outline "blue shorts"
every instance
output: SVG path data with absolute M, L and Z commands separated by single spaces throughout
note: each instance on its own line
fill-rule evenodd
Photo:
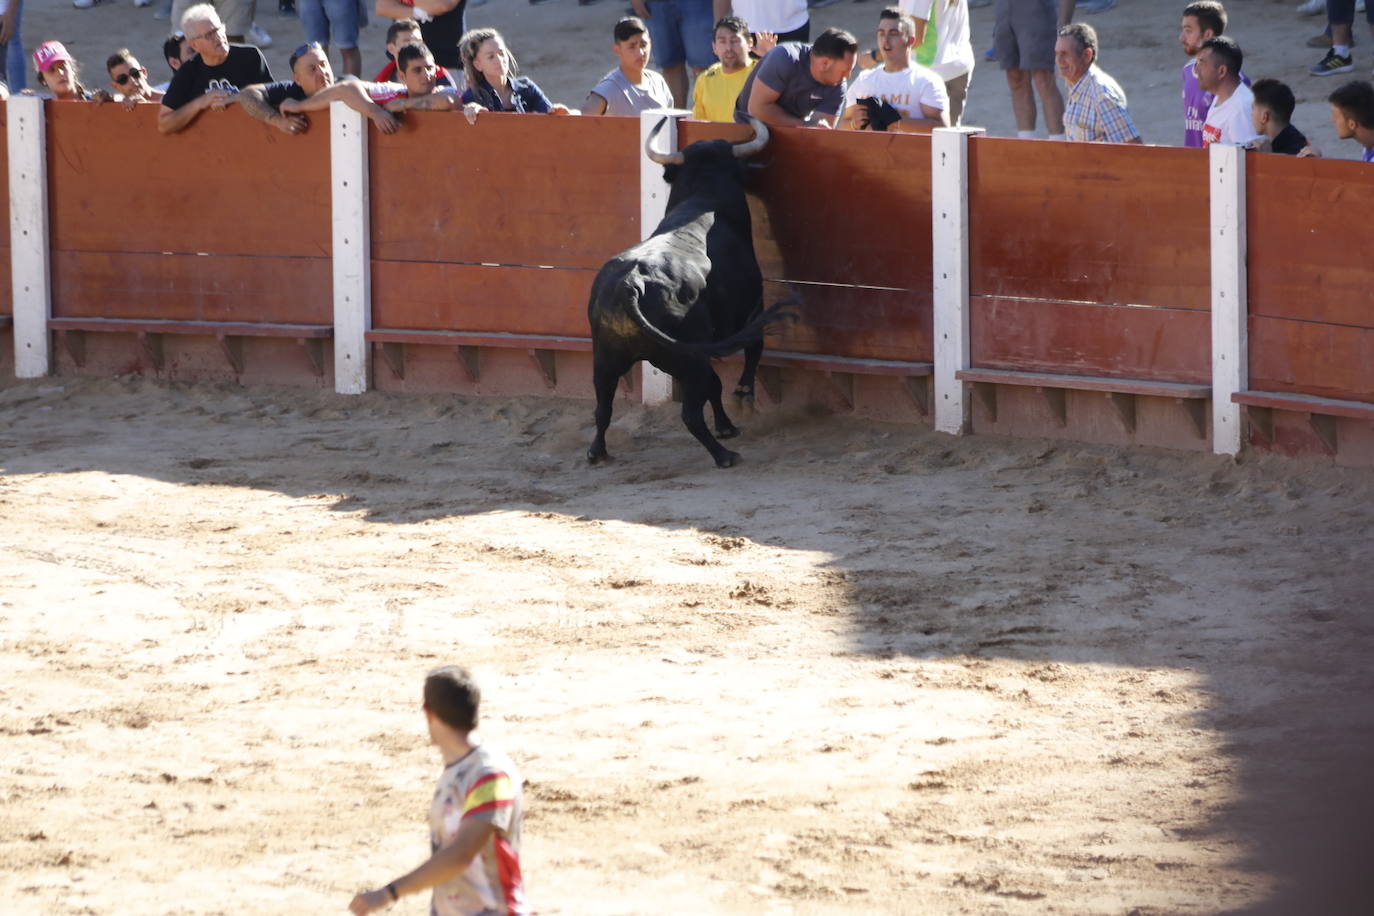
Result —
M 661 69 L 681 65 L 684 61 L 695 69 L 706 69 L 716 62 L 713 47 L 713 0 L 646 0 L 650 16 L 647 21 L 651 43 L 651 62 Z
M 298 0 L 298 15 L 303 25 L 306 42 L 316 42 L 341 49 L 353 49 L 358 47 L 359 25 L 359 11 L 358 0 Z
M 1355 18 L 1355 0 L 1327 0 L 1327 7 L 1328 21 L 1330 25 L 1352 25 Z M 1366 18 L 1374 26 L 1374 6 L 1366 5 Z

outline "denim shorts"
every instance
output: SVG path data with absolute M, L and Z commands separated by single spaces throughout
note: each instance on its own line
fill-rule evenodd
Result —
M 298 0 L 298 15 L 303 25 L 306 42 L 316 42 L 341 49 L 358 48 L 359 24 L 359 13 L 358 0 Z
M 705 69 L 717 62 L 712 47 L 714 22 L 712 0 L 646 0 L 650 16 L 647 23 L 652 44 L 651 61 L 661 69 L 681 65 L 685 60 L 692 68 Z

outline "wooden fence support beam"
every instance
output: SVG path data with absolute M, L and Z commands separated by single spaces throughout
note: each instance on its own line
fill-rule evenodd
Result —
M 691 116 L 691 111 L 679 109 L 651 109 L 641 112 L 639 139 L 640 185 L 640 237 L 645 240 L 652 234 L 666 213 L 670 184 L 664 179 L 662 166 L 649 159 L 645 153 L 645 144 L 654 127 L 662 120 L 667 119 L 654 147 L 664 153 L 678 150 L 677 120 Z M 641 399 L 643 404 L 658 404 L 672 401 L 672 378 L 646 363 L 641 363 Z
M 370 378 L 369 360 L 371 351 L 364 334 L 371 328 L 370 241 L 370 217 L 367 119 L 341 102 L 333 102 L 330 107 L 331 140 L 330 144 L 332 220 L 332 277 L 333 285 L 335 390 L 342 394 L 360 394 L 368 390 Z
M 934 371 L 933 375 L 935 427 L 938 431 L 959 435 L 968 430 L 970 412 L 966 386 L 955 377 L 958 371 L 970 368 L 969 309 L 969 252 L 970 226 L 968 204 L 969 177 L 968 142 L 970 137 L 983 134 L 984 130 L 975 128 L 939 128 L 932 132 L 932 194 Z
M 37 97 L 15 95 L 7 101 L 8 117 L 9 206 L 12 268 L 13 341 L 15 350 L 15 373 L 18 378 L 35 378 L 48 375 L 51 370 L 51 350 L 48 320 L 51 315 L 51 295 L 45 113 L 43 100 Z
M 1211 247 L 1212 427 L 1213 453 L 1235 455 L 1242 447 L 1242 405 L 1232 402 L 1232 394 L 1248 389 L 1246 194 L 1245 149 L 1234 145 L 1213 144 L 1209 147 Z

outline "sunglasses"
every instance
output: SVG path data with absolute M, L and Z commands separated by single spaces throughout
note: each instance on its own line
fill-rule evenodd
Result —
M 113 78 L 114 82 L 118 85 L 123 86 L 132 81 L 142 80 L 145 76 L 145 71 L 140 69 L 121 74 Z

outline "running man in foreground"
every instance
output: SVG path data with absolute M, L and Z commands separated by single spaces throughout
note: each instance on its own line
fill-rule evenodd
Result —
M 348 906 L 353 915 L 360 916 L 386 908 L 403 896 L 433 888 L 432 916 L 529 916 L 518 859 L 524 808 L 521 779 L 509 757 L 481 742 L 476 730 L 481 692 L 467 669 L 451 665 L 431 672 L 424 683 L 424 710 L 432 743 L 438 748 L 445 766 L 438 783 L 430 811 L 431 857 L 419 867 L 379 889 L 357 894 Z

